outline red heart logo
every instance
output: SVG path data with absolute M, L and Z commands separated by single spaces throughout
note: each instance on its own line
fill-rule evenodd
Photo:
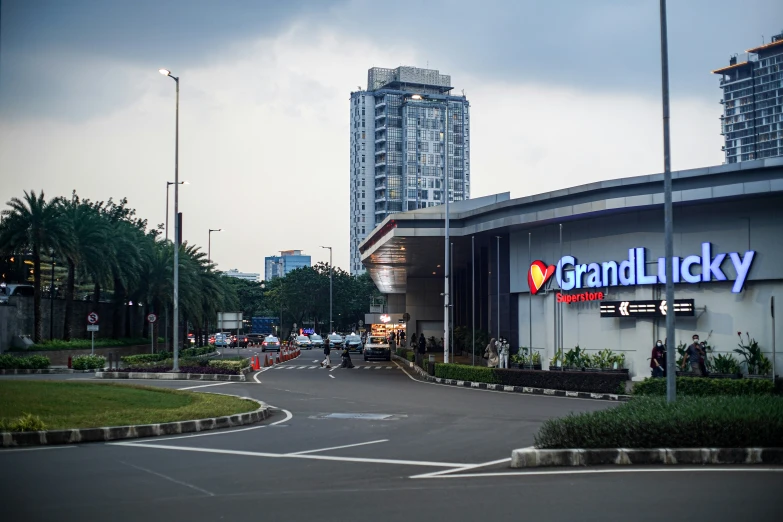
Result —
M 528 274 L 528 283 L 530 291 L 534 296 L 541 289 L 552 276 L 554 273 L 556 268 L 554 265 L 548 266 L 540 260 L 536 260 L 531 265 Z

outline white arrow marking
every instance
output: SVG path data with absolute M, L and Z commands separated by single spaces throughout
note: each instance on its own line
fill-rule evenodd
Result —
M 628 310 L 629 302 L 621 302 L 619 309 L 620 313 L 624 316 L 628 316 L 629 314 Z
M 659 308 L 663 316 L 667 315 L 667 302 L 664 300 L 663 300 Z

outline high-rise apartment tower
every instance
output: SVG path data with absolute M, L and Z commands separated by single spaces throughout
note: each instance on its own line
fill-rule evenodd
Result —
M 440 205 L 445 201 L 445 179 L 449 179 L 451 202 L 470 198 L 470 178 L 469 104 L 465 96 L 452 96 L 451 77 L 433 70 L 402 66 L 395 69 L 371 68 L 368 72 L 367 90 L 352 91 L 350 101 L 350 269 L 351 274 L 363 273 L 358 246 L 370 231 L 388 215 L 398 212 Z
M 724 107 L 724 113 L 721 117 L 722 131 L 724 138 L 725 164 L 783 155 L 783 32 L 771 38 L 771 42 L 748 50 L 746 60 L 739 62 L 737 56 L 731 57 L 728 66 L 711 72 L 721 75 L 720 85 L 724 93 L 721 102 Z

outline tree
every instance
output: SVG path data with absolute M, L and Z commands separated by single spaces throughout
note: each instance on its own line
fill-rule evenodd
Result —
M 3 211 L 4 220 L 0 226 L 0 248 L 5 255 L 31 253 L 33 264 L 34 286 L 34 342 L 41 342 L 43 335 L 42 329 L 41 296 L 42 287 L 41 278 L 41 257 L 42 253 L 70 250 L 69 239 L 66 224 L 61 218 L 60 198 L 55 197 L 47 201 L 42 190 L 38 195 L 32 189 L 29 193 L 25 190 L 23 199 L 13 198 L 6 204 L 11 208 Z

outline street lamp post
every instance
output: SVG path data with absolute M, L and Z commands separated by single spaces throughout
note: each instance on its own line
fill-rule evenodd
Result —
M 172 75 L 170 71 L 166 69 L 159 69 L 160 73 L 171 78 L 175 81 L 176 87 L 175 132 L 175 178 L 173 183 L 175 187 L 174 196 L 174 212 L 177 217 L 175 220 L 173 272 L 173 323 L 174 327 L 173 332 L 173 372 L 179 372 L 179 366 L 178 347 L 179 335 L 178 295 L 179 285 L 179 254 L 180 240 L 178 204 L 178 189 L 180 184 L 178 173 L 179 110 L 179 78 Z
M 168 229 L 169 207 L 169 186 L 176 184 L 173 182 L 167 181 L 166 192 L 166 208 L 165 231 L 165 238 L 168 242 Z M 177 184 L 181 185 L 190 183 L 187 181 L 177 182 Z
M 209 229 L 208 238 L 208 264 L 211 263 L 211 233 L 214 232 L 220 232 L 224 229 Z
M 333 306 L 333 297 L 332 267 L 332 246 L 321 246 L 321 248 L 329 249 L 330 253 L 329 268 L 330 292 L 330 302 L 329 325 L 330 325 L 329 330 L 330 334 L 333 330 L 332 314 Z

